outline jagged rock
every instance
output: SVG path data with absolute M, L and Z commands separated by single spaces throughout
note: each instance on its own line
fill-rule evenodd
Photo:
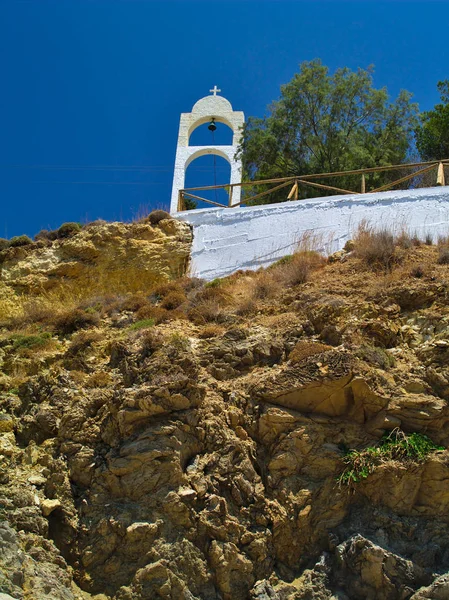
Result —
M 415 589 L 427 583 L 431 575 L 413 563 L 384 549 L 359 535 L 356 535 L 337 547 L 335 558 L 337 567 L 334 576 L 339 587 L 355 600 L 402 600 L 410 597 Z
M 445 574 L 437 578 L 432 584 L 427 587 L 421 589 L 411 596 L 409 600 L 446 600 L 449 596 L 449 575 Z
M 270 375 L 256 385 L 253 391 L 254 396 L 264 401 L 290 408 L 306 413 L 316 413 L 335 417 L 346 415 L 350 418 L 362 422 L 372 418 L 386 406 L 389 401 L 372 392 L 363 380 L 354 376 L 352 372 L 352 362 L 349 355 L 332 350 L 308 357 L 293 367 L 286 367 L 274 375 Z

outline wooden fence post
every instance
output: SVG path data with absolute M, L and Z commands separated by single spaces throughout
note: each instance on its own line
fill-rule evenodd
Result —
M 293 198 L 295 199 L 293 200 L 298 200 L 298 183 L 296 179 L 295 182 L 293 186 L 288 195 L 287 199 L 290 200 Z
M 440 162 L 438 166 L 437 179 L 437 185 L 445 186 L 445 180 L 444 167 L 442 162 Z
M 361 187 L 361 192 L 363 195 L 366 191 L 366 185 L 365 174 L 362 174 Z

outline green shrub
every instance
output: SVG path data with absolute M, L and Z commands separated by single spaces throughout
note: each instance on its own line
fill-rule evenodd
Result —
M 17 334 L 12 337 L 13 341 L 12 350 L 29 349 L 35 349 L 46 346 L 51 338 L 51 333 L 45 332 L 40 334 L 34 335 L 25 335 Z
M 143 319 L 136 322 L 129 326 L 129 329 L 134 330 L 138 330 L 153 327 L 155 324 L 155 320 L 152 318 L 146 318 L 148 319 Z
M 394 357 L 383 349 L 379 347 L 370 345 L 362 345 L 357 352 L 357 356 L 363 360 L 375 366 L 384 370 L 387 370 L 395 365 L 395 361 Z
M 9 240 L 8 240 L 4 238 L 0 238 L 0 251 L 5 249 L 8 248 L 9 244 Z
M 408 435 L 397 428 L 391 432 L 383 436 L 378 446 L 366 448 L 360 451 L 354 450 L 349 450 L 344 457 L 343 461 L 345 468 L 337 479 L 339 484 L 355 484 L 368 477 L 380 465 L 389 461 L 394 460 L 404 462 L 421 462 L 432 452 L 436 450 L 444 450 L 444 447 L 435 445 L 427 436 L 416 432 Z
M 16 236 L 12 238 L 9 242 L 9 247 L 16 247 L 25 246 L 33 243 L 33 241 L 26 235 L 22 235 L 20 236 Z
M 223 280 L 219 278 L 216 278 L 206 283 L 205 286 L 207 288 L 212 288 L 221 287 L 223 284 Z
M 68 222 L 63 224 L 58 228 L 57 233 L 57 238 L 62 239 L 67 238 L 79 232 L 82 228 L 80 224 L 75 222 Z

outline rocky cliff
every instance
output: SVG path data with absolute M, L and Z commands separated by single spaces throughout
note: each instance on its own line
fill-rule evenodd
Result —
M 0 526 L 0 592 L 16 599 L 178 600 L 435 599 L 449 598 L 449 348 L 448 269 L 437 248 L 415 242 L 393 249 L 393 261 L 372 267 L 358 252 L 343 252 L 326 262 L 308 250 L 259 273 L 242 273 L 208 284 L 182 277 L 166 265 L 168 283 L 144 282 L 139 292 L 101 295 L 73 300 L 71 305 L 41 314 L 23 302 L 15 315 L 4 315 L 1 335 L 0 500 L 3 522 Z M 54 281 L 58 268 L 47 252 L 67 256 L 63 241 L 57 247 L 28 249 L 27 256 L 7 256 L 3 261 L 2 282 L 31 295 L 36 275 L 41 286 Z M 94 245 L 96 265 L 120 267 L 131 226 L 106 226 L 105 241 L 86 239 Z M 177 231 L 169 246 L 179 266 L 187 239 L 173 223 L 163 226 Z M 134 228 L 131 255 L 151 233 Z M 77 257 L 70 255 L 71 273 L 79 273 Z M 142 269 L 151 268 L 142 249 Z

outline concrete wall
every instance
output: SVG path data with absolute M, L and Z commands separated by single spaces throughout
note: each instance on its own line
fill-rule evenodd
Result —
M 307 232 L 313 232 L 320 240 L 321 251 L 328 254 L 343 248 L 344 244 L 351 238 L 362 220 L 367 220 L 372 226 L 389 228 L 397 232 L 404 228 L 424 239 L 429 232 L 436 241 L 437 235 L 449 235 L 449 186 L 418 190 L 385 192 L 372 194 L 337 196 L 319 199 L 294 201 L 271 205 L 229 209 L 211 208 L 179 213 L 174 216 L 192 224 L 194 234 L 191 269 L 192 275 L 208 280 L 228 275 L 240 269 L 256 269 L 262 266 L 267 266 L 282 257 L 293 252 L 302 236 Z

